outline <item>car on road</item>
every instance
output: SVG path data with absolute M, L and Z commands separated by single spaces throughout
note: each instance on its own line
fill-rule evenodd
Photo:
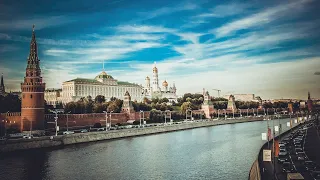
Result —
M 278 159 L 278 163 L 281 163 L 288 162 L 289 158 L 288 160 L 288 156 L 283 155 L 279 155 Z
M 33 135 L 24 135 L 23 138 L 26 139 L 32 139 L 33 137 Z
M 83 129 L 79 131 L 82 133 L 85 133 L 89 131 L 87 129 Z
M 279 156 L 286 156 L 288 154 L 286 150 L 284 149 L 280 149 L 279 154 Z
M 299 161 L 303 161 L 307 158 L 306 157 L 304 152 L 299 152 L 297 155 L 298 162 Z
M 106 129 L 104 128 L 98 128 L 97 131 L 104 131 Z
M 295 171 L 294 170 L 294 169 L 290 162 L 284 162 L 282 166 L 282 171 L 288 173 Z
M 299 152 L 303 152 L 302 148 L 295 148 L 296 155 L 298 155 Z
M 65 131 L 64 130 L 63 135 L 74 134 L 74 131 Z
M 305 169 L 308 171 L 312 171 L 316 169 L 317 167 L 315 163 L 312 161 L 308 160 L 304 162 Z

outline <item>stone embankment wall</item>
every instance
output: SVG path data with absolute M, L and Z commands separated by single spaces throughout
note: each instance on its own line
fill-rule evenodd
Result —
M 52 141 L 49 137 L 43 137 L 31 139 L 16 139 L 0 142 L 0 153 L 9 152 L 19 150 L 24 150 L 29 149 L 50 147 L 67 145 L 81 143 L 97 141 L 113 139 L 137 136 L 176 131 L 190 129 L 204 127 L 217 125 L 238 123 L 254 121 L 259 121 L 263 118 L 252 118 L 250 119 L 240 119 L 218 120 L 213 120 L 205 122 L 187 123 L 171 125 L 163 126 L 149 127 L 138 129 L 127 129 L 112 131 L 105 132 L 105 131 L 85 133 L 80 133 L 68 135 L 54 137 Z
M 67 121 L 68 118 L 68 123 L 69 127 L 79 127 L 92 126 L 96 123 L 100 123 L 105 126 L 105 113 L 91 113 L 89 114 L 58 114 L 58 126 L 60 126 L 60 128 L 66 127 Z M 22 113 L 18 112 L 10 113 L 1 113 L 0 116 L 0 129 L 5 123 L 6 129 L 11 128 L 13 128 L 20 129 L 21 123 L 21 114 Z M 112 120 L 112 124 L 116 124 L 119 123 L 123 124 L 125 123 L 129 120 L 139 120 L 140 116 L 139 112 L 134 112 L 129 114 L 125 113 L 112 113 L 112 117 L 111 115 Z M 48 122 L 54 122 L 54 120 L 55 114 L 46 114 L 45 117 L 45 123 Z M 51 123 L 49 124 L 45 124 L 46 128 L 53 128 L 56 126 L 55 125 Z M 145 110 L 144 114 L 145 118 L 149 118 L 150 112 Z M 111 114 L 108 114 L 108 122 L 110 122 L 109 115 Z M 6 123 L 2 122 L 6 120 Z

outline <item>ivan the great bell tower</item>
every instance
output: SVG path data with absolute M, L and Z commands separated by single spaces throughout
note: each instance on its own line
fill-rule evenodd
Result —
M 32 37 L 30 45 L 30 51 L 27 64 L 25 78 L 24 76 L 24 81 L 21 85 L 22 94 L 21 113 L 21 131 L 30 131 L 32 125 L 32 130 L 44 130 L 44 97 L 45 83 L 42 82 L 41 72 L 40 65 L 40 61 L 38 58 L 37 44 L 34 29 L 35 26 L 33 25 Z

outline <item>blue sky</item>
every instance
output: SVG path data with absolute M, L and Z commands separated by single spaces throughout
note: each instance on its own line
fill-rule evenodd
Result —
M 102 64 L 104 60 L 106 72 L 119 80 L 143 84 L 146 76 L 152 77 L 152 65 L 156 60 L 159 71 L 160 82 L 167 80 L 170 86 L 174 81 L 180 94 L 187 92 L 201 92 L 204 87 L 213 95 L 218 94 L 210 89 L 221 89 L 223 94 L 252 93 L 259 95 L 264 99 L 273 98 L 306 98 L 309 90 L 312 96 L 320 98 L 320 76 L 315 73 L 320 71 L 320 13 L 318 13 L 320 2 L 315 0 L 228 1 L 212 0 L 169 0 L 153 1 L 147 0 L 133 1 L 129 0 L 87 1 L 77 0 L 55 1 L 18 1 L 0 1 L 0 73 L 4 73 L 7 89 L 18 90 L 25 71 L 31 36 L 32 24 L 35 24 L 43 76 L 48 88 L 59 88 L 63 82 L 77 77 L 94 78 L 102 69 Z

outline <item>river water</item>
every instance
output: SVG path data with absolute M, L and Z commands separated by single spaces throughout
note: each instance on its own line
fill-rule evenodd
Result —
M 255 122 L 232 124 L 208 127 L 182 131 L 107 141 L 73 145 L 62 148 L 34 150 L 30 151 L 5 155 L 0 155 L 0 180 L 30 179 L 34 180 L 39 179 L 57 180 L 68 179 L 99 179 L 136 180 L 163 180 L 172 179 L 176 180 L 197 179 L 219 179 L 223 180 L 232 179 L 240 179 L 246 180 L 251 166 L 257 155 L 260 148 L 264 142 L 261 139 L 261 133 L 266 132 L 267 126 L 267 121 L 259 121 Z M 286 122 L 290 119 L 281 119 L 283 130 L 287 130 Z M 278 120 L 275 120 L 274 124 L 278 124 Z M 268 123 L 272 126 L 272 120 Z

